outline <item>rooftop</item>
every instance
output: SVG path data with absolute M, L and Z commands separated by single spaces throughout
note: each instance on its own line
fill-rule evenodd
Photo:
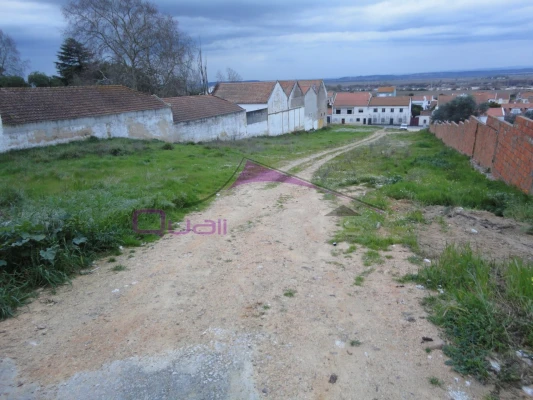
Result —
M 198 96 L 186 96 L 161 99 L 165 102 L 171 105 L 174 123 L 189 121 L 235 113 L 244 111 L 245 110 L 236 104 L 214 96 L 206 95 L 202 95 Z
M 373 97 L 370 99 L 369 106 L 409 106 L 412 99 L 408 96 L 401 96 L 399 97 Z
M 343 92 L 336 95 L 333 107 L 338 107 L 347 106 L 352 107 L 363 106 L 367 106 L 369 101 L 371 97 L 371 94 L 367 92 L 349 93 L 345 93 Z
M 392 93 L 397 89 L 393 86 L 389 86 L 391 87 L 379 87 L 377 91 L 379 93 Z
M 237 104 L 267 104 L 277 82 L 273 81 L 274 82 L 243 82 L 223 83 L 219 83 L 215 88 L 213 95 Z
M 157 97 L 136 91 L 123 86 L 114 85 L 106 86 L 74 86 L 50 88 L 0 88 L 0 114 L 4 125 L 17 125 L 47 121 L 65 120 L 116 114 L 168 108 L 166 104 Z

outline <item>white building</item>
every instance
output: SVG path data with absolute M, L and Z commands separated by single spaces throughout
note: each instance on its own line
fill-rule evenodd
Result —
M 327 90 L 323 81 L 324 80 L 297 80 L 298 84 L 306 96 L 306 116 L 313 119 L 313 129 L 320 129 L 326 125 L 327 111 L 328 107 L 327 106 L 328 97 Z M 312 100 L 307 97 L 308 93 L 307 88 L 311 88 L 316 94 L 316 106 L 312 104 Z M 309 96 L 313 98 L 313 95 Z
M 172 110 L 174 126 L 170 139 L 175 142 L 195 142 L 215 140 L 230 140 L 241 139 L 247 137 L 246 115 L 246 111 L 238 105 L 214 96 L 206 95 L 199 96 L 186 96 L 162 99 L 165 103 L 170 104 Z
M 60 87 L 52 88 L 0 88 L 0 152 L 18 149 L 51 145 L 84 139 L 90 136 L 101 138 L 121 137 L 128 138 L 169 140 L 173 132 L 173 121 L 170 106 L 154 96 L 132 90 L 122 86 L 111 85 L 109 86 Z
M 428 110 L 423 110 L 419 116 L 418 119 L 418 126 L 427 127 L 429 127 L 431 120 L 432 111 Z
M 372 97 L 368 105 L 369 109 L 369 115 L 371 116 L 372 124 L 377 125 L 392 125 L 409 124 L 411 116 L 411 99 L 408 95 L 401 97 Z
M 364 125 L 369 125 L 373 122 L 369 112 L 368 104 L 372 96 L 367 92 L 358 92 L 356 93 L 338 93 L 332 108 L 331 122 L 337 124 Z
M 270 135 L 274 136 L 283 134 L 298 130 L 303 129 L 304 122 L 300 117 L 300 110 L 290 110 L 289 107 L 288 97 L 279 83 L 280 82 L 245 82 L 223 83 L 218 84 L 213 93 L 216 96 L 239 105 L 246 110 L 248 136 L 253 136 Z

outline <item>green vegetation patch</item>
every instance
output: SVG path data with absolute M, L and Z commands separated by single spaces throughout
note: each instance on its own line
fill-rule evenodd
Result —
M 339 156 L 319 169 L 314 178 L 314 182 L 334 189 L 355 185 L 362 185 L 375 189 L 378 194 L 395 199 L 407 199 L 426 205 L 459 206 L 490 211 L 500 216 L 510 217 L 520 221 L 533 222 L 533 199 L 520 191 L 500 181 L 491 181 L 471 167 L 469 158 L 452 149 L 445 147 L 443 143 L 428 131 L 411 133 L 402 133 L 387 136 L 367 146 L 360 147 Z
M 463 374 L 472 374 L 483 381 L 489 378 L 489 365 L 487 358 L 492 353 L 497 353 L 502 361 L 502 371 L 498 376 L 500 380 L 509 381 L 518 380 L 521 374 L 516 369 L 518 364 L 513 359 L 514 351 L 518 349 L 531 349 L 533 345 L 533 264 L 514 259 L 502 264 L 493 263 L 486 261 L 468 247 L 458 247 L 450 246 L 445 249 L 441 256 L 430 265 L 420 269 L 417 274 L 404 277 L 403 281 L 413 281 L 440 292 L 439 296 L 429 296 L 424 302 L 432 314 L 431 321 L 444 328 L 451 344 L 443 348 L 455 370 Z

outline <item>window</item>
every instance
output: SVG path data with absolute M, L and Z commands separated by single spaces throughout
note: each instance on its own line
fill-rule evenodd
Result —
M 347 112 L 347 114 L 352 114 L 353 110 L 352 109 L 348 109 Z
M 391 112 L 394 112 L 394 108 L 391 108 Z
M 373 123 L 377 123 L 377 118 L 375 117 L 373 117 Z
M 375 107 L 373 111 L 376 113 L 378 112 L 378 109 L 376 108 Z
M 360 122 L 360 118 L 358 118 L 357 117 L 356 122 Z
M 401 108 L 400 107 L 399 112 L 403 112 L 403 108 Z
M 363 113 L 365 111 L 363 109 L 359 109 L 358 111 L 359 113 Z
M 387 110 L 384 108 L 382 108 L 382 112 L 385 112 Z
M 336 109 L 336 114 L 341 114 L 341 110 L 340 109 Z
M 384 123 L 385 122 L 385 118 L 381 118 L 381 123 Z

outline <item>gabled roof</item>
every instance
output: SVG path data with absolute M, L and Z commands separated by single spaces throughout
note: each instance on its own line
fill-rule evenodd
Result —
M 77 86 L 46 88 L 0 88 L 0 114 L 4 125 L 17 125 L 47 121 L 65 120 L 142 111 L 169 108 L 166 104 L 156 97 L 145 93 L 138 92 L 123 86 L 111 85 L 107 86 Z
M 274 82 L 243 82 L 223 83 L 219 83 L 215 88 L 213 95 L 237 104 L 267 104 L 277 82 L 273 81 Z
M 208 95 L 202 95 L 198 96 L 186 96 L 161 99 L 165 102 L 171 105 L 174 123 L 195 120 L 246 111 L 236 104 L 214 96 Z
M 363 106 L 367 107 L 370 100 L 371 94 L 367 92 L 347 93 L 342 92 L 337 94 L 334 103 L 333 107 L 340 107 L 345 106 L 352 107 Z
M 423 110 L 420 112 L 420 116 L 430 116 L 432 115 L 432 111 L 430 110 Z
M 411 99 L 409 96 L 401 96 L 399 97 L 373 97 L 370 99 L 369 106 L 409 106 Z
M 392 93 L 397 89 L 393 86 L 389 86 L 391 87 L 378 87 L 377 93 Z
M 291 96 L 290 95 L 296 83 L 296 81 L 292 80 L 293 81 L 290 80 L 286 81 L 278 81 L 280 85 L 284 91 L 287 96 Z

